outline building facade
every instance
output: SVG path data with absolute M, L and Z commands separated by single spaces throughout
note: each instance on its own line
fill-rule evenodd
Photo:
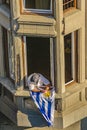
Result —
M 64 1 L 58 0 L 0 0 L 0 56 L 1 54 L 0 61 L 0 111 L 16 124 L 23 127 L 32 127 L 33 130 L 36 126 L 38 130 L 41 125 L 41 130 L 43 125 L 46 126 L 46 123 L 35 107 L 29 95 L 29 91 L 27 85 L 27 79 L 30 74 L 34 72 L 38 72 L 42 74 L 50 80 L 55 88 L 56 95 L 55 96 L 55 102 L 54 127 L 50 129 L 65 130 L 80 130 L 80 126 L 81 120 L 87 117 L 87 66 L 86 68 L 87 60 L 87 56 L 86 47 L 87 49 L 86 40 L 87 42 L 86 35 L 86 11 L 85 7 L 86 3 L 85 0 L 62 0 Z

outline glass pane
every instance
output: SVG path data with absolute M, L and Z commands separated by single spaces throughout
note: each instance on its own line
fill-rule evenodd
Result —
M 25 8 L 31 8 L 31 9 L 35 8 L 35 0 L 25 0 Z
M 64 42 L 65 56 L 65 83 L 66 83 L 73 80 L 73 77 L 72 74 L 73 76 L 72 71 L 72 64 L 73 66 L 72 59 L 72 36 L 73 35 L 69 34 L 64 37 Z
M 32 9 L 37 9 L 50 10 L 50 8 L 51 0 L 25 0 L 25 8 Z
M 73 0 L 63 0 L 63 10 L 65 10 L 69 8 L 75 7 L 75 2 L 77 1 Z

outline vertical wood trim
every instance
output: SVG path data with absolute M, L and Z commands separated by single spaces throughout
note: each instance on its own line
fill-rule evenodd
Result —
M 59 0 L 60 1 L 56 0 L 56 4 L 55 2 L 56 8 L 56 13 L 55 14 L 56 24 L 57 22 L 56 27 L 57 36 L 56 39 L 56 47 L 55 51 L 56 55 L 56 66 L 55 64 L 56 68 L 56 82 L 57 80 L 56 84 L 57 82 L 56 86 L 58 91 L 58 95 L 56 96 L 60 95 L 61 97 L 61 94 L 65 92 L 65 73 L 64 66 L 65 68 L 64 63 L 64 37 L 61 32 L 63 31 L 63 23 L 62 25 L 63 17 L 63 1 Z
M 23 0 L 20 0 L 20 12 L 22 15 L 23 11 Z
M 74 0 L 74 6 L 76 9 L 76 0 Z
M 22 53 L 23 65 L 23 75 L 24 87 L 26 87 L 26 73 L 25 60 L 25 48 L 24 41 L 24 37 L 22 37 Z
M 75 50 L 75 77 L 77 83 L 78 81 L 78 31 L 75 31 L 74 34 L 74 38 Z
M 23 63 L 24 66 L 24 74 L 25 86 L 27 85 L 27 59 L 26 50 L 27 52 L 26 45 L 26 36 L 24 36 L 23 39 L 23 54 L 24 60 L 23 58 L 24 62 L 23 60 L 24 64 Z
M 50 38 L 50 64 L 51 68 L 50 66 L 51 70 L 50 68 L 50 74 L 53 87 L 54 85 L 54 48 L 53 50 L 54 46 L 53 43 L 54 45 L 53 40 L 53 38 Z

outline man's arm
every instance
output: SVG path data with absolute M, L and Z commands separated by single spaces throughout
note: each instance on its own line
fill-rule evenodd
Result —
M 35 88 L 30 91 L 37 92 L 43 92 L 41 93 L 45 92 L 45 90 L 41 90 L 36 87 L 33 87 Z

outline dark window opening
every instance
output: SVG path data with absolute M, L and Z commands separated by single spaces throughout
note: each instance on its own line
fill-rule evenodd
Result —
M 4 59 L 4 67 L 6 76 L 9 77 L 9 67 L 8 54 L 8 43 L 7 30 L 4 28 L 2 28 L 2 32 L 3 36 L 2 34 L 3 41 L 3 45 Z
M 5 4 L 10 7 L 10 0 L 3 0 L 2 3 Z
M 25 4 L 25 8 L 30 9 L 37 9 L 50 10 L 51 0 L 24 0 Z
M 35 73 L 40 73 L 42 74 L 49 79 L 50 79 L 50 38 L 33 37 L 26 37 L 26 41 L 27 53 L 27 72 L 28 76 L 32 73 L 37 72 Z

